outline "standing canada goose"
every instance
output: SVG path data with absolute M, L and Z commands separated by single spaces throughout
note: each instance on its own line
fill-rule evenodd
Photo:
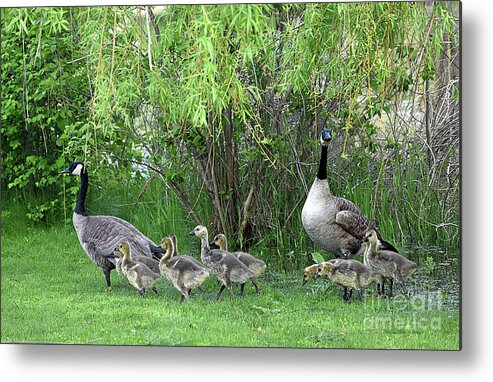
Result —
M 352 295 L 352 290 L 355 289 L 358 293 L 361 300 L 363 300 L 363 296 L 362 291 L 370 282 L 374 280 L 373 273 L 371 269 L 360 262 L 355 260 L 340 260 L 337 262 L 333 262 L 329 261 L 320 263 L 318 266 L 317 272 L 314 276 L 314 279 L 321 276 L 325 276 L 332 282 L 343 287 L 343 290 L 341 296 L 347 303 Z
M 219 249 L 210 249 L 209 245 L 207 228 L 202 225 L 198 225 L 190 233 L 190 235 L 195 235 L 201 239 L 201 260 L 216 276 L 221 283 L 220 289 L 214 298 L 218 300 L 223 290 L 227 287 L 231 299 L 233 296 L 232 283 L 236 283 L 240 284 L 240 295 L 243 295 L 244 285 L 247 281 L 256 275 L 245 265 L 233 255 L 226 251 Z
M 416 271 L 417 267 L 416 263 L 392 251 L 379 249 L 379 240 L 377 232 L 374 230 L 370 230 L 365 235 L 363 242 L 365 247 L 364 260 L 374 272 L 378 274 L 385 279 L 390 280 L 390 297 L 392 294 L 392 281 L 395 280 L 399 283 L 404 294 L 408 296 L 407 290 L 405 286 L 405 281 Z
M 256 282 L 256 278 L 262 274 L 266 268 L 266 263 L 262 260 L 255 257 L 247 253 L 239 251 L 240 252 L 230 252 L 236 257 L 252 271 L 255 275 L 255 277 L 250 279 L 250 280 L 256 289 L 256 294 L 260 293 L 260 290 Z M 210 245 L 214 244 L 223 250 L 228 251 L 228 246 L 226 236 L 223 234 L 217 234 L 214 238 L 210 243 Z
M 189 297 L 193 288 L 199 288 L 209 275 L 210 273 L 206 266 L 186 256 L 173 255 L 174 251 L 175 253 L 173 240 L 170 236 L 162 239 L 161 245 L 166 251 L 166 252 L 161 259 L 159 264 L 161 275 L 166 276 L 172 283 L 176 289 L 180 292 L 182 297 L 181 301 L 183 301 Z
M 302 223 L 304 228 L 311 240 L 338 258 L 346 258 L 361 254 L 363 250 L 361 242 L 366 231 L 374 228 L 379 236 L 381 248 L 397 252 L 392 245 L 384 241 L 376 229 L 372 226 L 367 218 L 355 204 L 346 199 L 333 196 L 327 180 L 327 160 L 328 146 L 331 139 L 331 134 L 329 129 L 323 127 L 320 138 L 322 147 L 318 173 L 312 185 L 302 210 Z
M 160 280 L 160 274 L 155 273 L 144 264 L 140 262 L 137 262 L 132 259 L 131 248 L 128 242 L 124 242 L 118 247 L 118 251 L 123 259 L 121 266 L 123 272 L 127 278 L 130 284 L 138 290 L 141 297 L 145 297 L 145 289 L 152 289 L 154 293 L 158 294 L 155 285 Z
M 115 267 L 116 261 L 113 255 L 113 249 L 123 241 L 127 241 L 130 245 L 134 254 L 137 256 L 149 257 L 154 256 L 159 259 L 164 250 L 156 245 L 132 225 L 126 221 L 117 217 L 111 216 L 89 216 L 85 210 L 85 202 L 88 186 L 88 173 L 83 162 L 72 162 L 67 169 L 61 172 L 81 177 L 81 183 L 73 216 L 73 224 L 81 245 L 83 249 L 92 261 L 103 270 L 106 280 L 108 289 L 111 289 L 110 273 Z

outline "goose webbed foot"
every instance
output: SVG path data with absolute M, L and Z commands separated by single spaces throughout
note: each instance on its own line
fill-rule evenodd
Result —
M 153 286 L 152 290 L 156 295 L 160 295 L 159 294 L 156 288 L 154 287 Z
M 140 297 L 144 298 L 145 296 L 145 289 L 143 288 L 138 290 Z

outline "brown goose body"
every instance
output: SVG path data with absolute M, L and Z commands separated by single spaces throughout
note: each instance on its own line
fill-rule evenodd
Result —
M 167 278 L 181 294 L 182 298 L 182 301 L 189 297 L 192 289 L 199 288 L 209 275 L 210 273 L 206 266 L 187 256 L 173 255 L 175 253 L 173 240 L 169 237 L 162 240 L 161 245 L 166 251 L 165 255 L 161 259 L 159 265 L 161 274 Z
M 375 228 L 359 208 L 352 202 L 346 199 L 332 195 L 327 179 L 327 159 L 328 145 L 331 139 L 329 130 L 324 128 L 321 135 L 322 153 L 317 175 L 310 189 L 302 211 L 302 223 L 305 230 L 311 240 L 336 257 L 347 258 L 364 253 L 361 242 L 367 231 Z M 393 246 L 382 239 L 377 230 L 382 248 L 397 252 Z

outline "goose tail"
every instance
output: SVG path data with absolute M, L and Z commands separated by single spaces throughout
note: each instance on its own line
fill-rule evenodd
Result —
M 152 253 L 152 257 L 158 261 L 162 258 L 163 254 L 167 251 L 164 248 L 150 244 L 149 247 Z
M 391 251 L 396 253 L 400 253 L 399 252 L 394 246 L 383 239 L 380 239 L 380 248 L 386 250 Z

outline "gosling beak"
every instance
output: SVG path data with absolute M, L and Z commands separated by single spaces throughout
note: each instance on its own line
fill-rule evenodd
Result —
M 194 230 L 193 232 L 192 230 L 189 234 L 190 236 L 194 236 L 195 234 Z
M 315 275 L 314 273 L 313 279 L 316 280 L 320 277 L 320 274 L 316 273 Z
M 305 279 L 303 279 L 302 284 L 303 287 L 307 282 L 307 280 Z
M 70 173 L 71 172 L 69 167 L 65 169 L 60 173 L 64 174 L 62 173 Z
M 368 238 L 366 237 L 361 240 L 361 244 L 368 242 Z
M 213 240 L 211 240 L 209 244 L 210 246 L 215 245 L 215 241 Z

